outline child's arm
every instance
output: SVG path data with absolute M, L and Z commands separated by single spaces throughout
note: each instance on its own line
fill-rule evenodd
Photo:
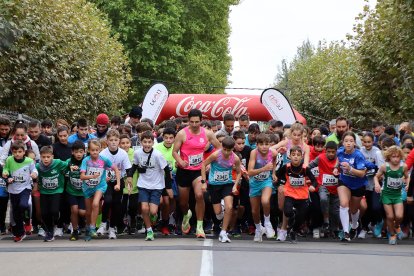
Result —
M 304 156 L 304 160 L 303 164 L 304 166 L 308 166 L 309 162 L 310 154 L 310 147 L 308 145 L 304 144 L 303 146 Z
M 272 170 L 272 176 L 273 182 L 277 182 L 276 172 L 277 160 L 276 160 L 278 153 L 276 150 L 272 150 L 272 158 L 273 156 L 272 163 L 273 163 Z
M 35 165 L 33 164 L 35 163 L 31 163 L 29 166 L 30 172 L 30 176 L 33 180 L 37 179 L 39 172 L 38 174 L 38 170 L 37 170 Z
M 318 187 L 318 183 L 316 179 L 310 169 L 311 168 L 306 168 L 306 172 L 307 176 L 312 183 L 312 184 L 313 185 L 309 186 L 309 190 L 310 192 L 314 192 L 317 187 Z
M 115 172 L 117 180 L 117 183 L 114 188 L 115 191 L 119 191 L 120 189 L 120 172 L 117 167 L 116 167 L 113 163 L 112 168 Z
M 8 178 L 8 176 L 10 173 L 9 167 L 9 163 L 8 160 L 6 160 L 5 165 L 3 167 L 3 172 L 2 174 L 3 178 Z
M 37 181 L 33 181 L 33 188 L 31 192 L 32 197 L 38 190 L 38 185 Z
M 317 156 L 314 160 L 309 163 L 308 167 L 311 169 L 316 168 L 314 167 L 318 167 L 319 163 L 319 156 Z
M 81 174 L 80 178 L 82 181 L 87 180 L 98 178 L 101 175 L 98 173 L 93 174 L 95 175 L 85 175 L 85 172 L 81 172 Z
M 381 187 L 379 183 L 379 178 L 383 175 L 385 174 L 386 170 L 386 166 L 384 163 L 380 168 L 375 176 L 374 175 L 375 190 L 377 193 L 381 193 Z
M 202 163 L 201 170 L 201 174 L 202 180 L 206 180 L 206 167 L 216 160 L 217 160 L 219 151 L 217 151 L 212 154 Z M 205 184 L 207 187 L 207 184 L 205 183 L 201 185 L 203 186 Z
M 286 182 L 286 165 L 283 165 L 278 171 L 277 173 L 278 183 L 279 184 L 278 191 L 281 195 L 284 195 L 284 186 Z
M 233 194 L 237 194 L 238 191 L 237 188 L 241 178 L 241 173 L 240 162 L 241 164 L 239 157 L 237 156 L 235 156 L 235 162 L 236 174 L 236 178 L 235 183 L 232 190 Z

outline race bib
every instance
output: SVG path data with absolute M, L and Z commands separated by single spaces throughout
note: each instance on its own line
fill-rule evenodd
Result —
M 198 155 L 193 155 L 189 156 L 189 166 L 194 167 L 196 167 L 202 164 L 203 160 L 203 153 L 202 153 Z
M 356 176 L 350 171 L 352 170 L 343 170 L 343 175 L 355 178 Z
M 5 188 L 6 188 L 6 183 L 3 178 L 0 178 L 0 187 Z
M 79 178 L 72 178 L 71 176 L 70 181 L 71 184 L 75 189 L 80 190 L 82 189 L 82 180 Z
M 375 169 L 370 169 L 369 171 L 368 169 L 366 175 L 369 176 L 374 176 L 375 174 Z
M 319 177 L 319 167 L 314 167 L 316 168 L 311 169 L 311 171 L 315 178 Z
M 110 182 L 113 182 L 117 180 L 115 171 L 111 169 L 112 170 L 107 170 L 107 173 L 110 178 Z
M 260 174 L 254 176 L 253 178 L 257 181 L 263 181 L 267 180 L 270 176 L 270 171 L 266 171 L 259 173 Z
M 228 182 L 229 180 L 229 174 L 230 173 L 226 172 L 215 171 L 214 174 L 214 182 Z
M 136 151 L 137 151 L 143 148 L 143 146 L 133 146 L 133 150 Z
M 300 178 L 296 178 L 291 176 L 289 176 L 289 179 L 291 187 L 296 188 L 305 186 L 305 184 L 306 182 L 304 177 Z
M 87 170 L 86 175 L 94 175 L 97 173 L 99 173 L 99 177 L 97 178 L 92 179 L 88 180 L 85 181 L 85 184 L 90 187 L 94 187 L 98 186 L 101 181 L 101 178 L 103 174 L 104 169 L 102 168 L 88 167 Z
M 15 182 L 25 183 L 26 181 L 27 174 L 26 173 L 14 172 L 11 174 L 14 179 L 14 183 Z
M 147 165 L 148 157 L 146 156 L 141 156 L 139 159 L 139 165 L 142 166 L 147 166 L 147 168 L 154 168 L 155 166 L 154 161 L 155 163 L 155 161 L 152 157 L 149 161 Z
M 338 185 L 338 180 L 335 176 L 331 175 L 324 174 L 323 176 L 322 185 L 325 186 L 334 186 Z
M 58 178 L 50 179 L 42 178 L 42 183 L 43 188 L 48 189 L 56 189 L 58 186 Z
M 387 180 L 387 187 L 391 189 L 401 189 L 402 187 L 403 179 L 401 178 L 392 178 L 388 177 Z

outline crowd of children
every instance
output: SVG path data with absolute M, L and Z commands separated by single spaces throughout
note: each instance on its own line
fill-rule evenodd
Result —
M 145 234 L 145 240 L 154 240 L 154 231 L 164 235 L 194 234 L 199 238 L 206 238 L 206 233 L 214 233 L 223 244 L 246 233 L 254 236 L 254 242 L 261 242 L 264 234 L 269 239 L 297 243 L 297 236 L 311 235 L 315 240 L 324 237 L 350 241 L 356 238 L 365 239 L 370 233 L 375 238 L 388 238 L 390 245 L 409 237 L 414 217 L 413 186 L 410 182 L 410 174 L 414 161 L 414 137 L 409 123 L 401 123 L 398 140 L 396 129 L 375 121 L 371 128 L 354 134 L 351 121 L 341 116 L 326 126 L 310 129 L 298 121 L 291 125 L 283 125 L 281 121 L 271 120 L 266 131 L 261 131 L 258 124 L 250 123 L 248 115 L 238 117 L 239 127 L 234 127 L 236 119 L 232 114 L 226 114 L 222 122 L 205 120 L 200 110 L 190 110 L 187 118 L 172 118 L 156 127 L 151 120 L 142 117 L 142 107 L 134 106 L 125 122 L 118 116 L 99 115 L 94 126 L 82 118 L 70 125 L 63 119 L 56 121 L 54 133 L 51 120 L 26 122 L 17 119 L 13 125 L 8 118 L 0 118 L 0 234 L 12 233 L 15 243 L 36 232 L 46 243 L 69 232 L 71 241 L 77 241 L 82 234 L 85 242 L 102 235 L 114 240 L 123 235 Z M 9 208 L 10 223 L 6 228 L 6 213 Z

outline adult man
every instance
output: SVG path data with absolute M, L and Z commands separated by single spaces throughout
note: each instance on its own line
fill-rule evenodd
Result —
M 382 133 L 384 133 L 385 128 L 382 123 L 383 122 L 375 121 L 372 125 L 372 130 L 374 134 L 374 146 L 377 146 L 379 137 Z M 400 145 L 400 143 L 397 137 L 394 137 L 395 142 L 396 140 L 397 145 Z
M 68 139 L 69 144 L 70 143 L 73 143 L 78 140 L 80 140 L 85 143 L 86 148 L 87 147 L 87 143 L 89 139 L 96 138 L 95 136 L 88 133 L 88 123 L 86 119 L 79 119 L 78 122 L 77 127 L 78 125 L 78 130 L 76 134 L 71 135 Z
M 190 219 L 192 214 L 189 208 L 189 196 L 191 187 L 193 187 L 196 200 L 197 230 L 196 230 L 197 238 L 205 238 L 203 227 L 203 222 L 205 209 L 205 205 L 203 195 L 207 190 L 206 180 L 201 178 L 201 167 L 203 160 L 203 156 L 207 143 L 210 142 L 217 150 L 221 148 L 221 145 L 212 132 L 201 127 L 202 117 L 201 111 L 197 109 L 191 109 L 188 115 L 189 121 L 189 126 L 179 131 L 175 139 L 173 151 L 172 155 L 178 164 L 176 175 L 176 181 L 178 185 L 178 189 L 180 201 L 180 205 L 183 215 L 182 231 L 187 234 L 190 229 Z
M 220 133 L 223 133 L 231 137 L 234 131 L 235 117 L 233 114 L 225 114 L 224 118 L 223 119 L 224 128 L 221 129 L 214 134 L 217 135 Z
M 180 129 L 179 128 L 182 124 L 183 123 L 183 119 L 179 117 L 177 118 L 174 119 L 174 120 L 176 124 L 176 129 Z
M 217 133 L 218 130 L 217 123 L 214 121 L 209 122 L 211 123 L 211 129 L 214 134 Z
M 343 116 L 339 116 L 336 120 L 336 132 L 331 135 L 327 138 L 326 143 L 327 143 L 330 141 L 334 141 L 338 144 L 342 139 L 343 134 L 347 131 L 349 130 L 349 124 L 347 118 Z M 361 140 L 357 134 L 356 137 L 356 141 L 359 147 L 362 147 L 362 143 Z
M 414 137 L 414 133 L 412 131 L 412 127 L 410 123 L 409 122 L 405 122 L 401 124 L 399 130 L 400 137 L 401 139 L 404 135 L 409 134 L 413 135 Z M 0 127 L 1 129 L 1 125 L 0 123 Z
M 106 138 L 106 134 L 108 130 L 109 119 L 107 115 L 105 114 L 99 114 L 96 120 L 97 128 L 96 134 L 95 134 L 97 138 L 101 139 L 102 138 Z
M 132 134 L 137 135 L 136 128 L 135 128 L 138 123 L 139 123 L 142 116 L 142 108 L 139 106 L 133 106 L 129 114 L 129 122 L 127 122 L 131 125 L 132 129 Z
M 273 119 L 269 121 L 268 128 L 269 132 L 273 133 L 277 130 L 283 130 L 283 123 L 280 121 L 278 121 Z
M 11 129 L 11 121 L 7 118 L 3 118 L 0 118 L 0 147 L 3 147 L 10 138 L 9 137 Z
M 250 124 L 250 120 L 248 115 L 244 114 L 242 114 L 239 118 L 239 123 L 240 129 L 248 129 L 248 128 Z
M 52 144 L 50 139 L 45 135 L 41 133 L 41 127 L 39 122 L 35 120 L 34 120 L 29 123 L 29 128 L 28 130 L 30 139 L 34 141 L 35 141 L 38 146 L 39 150 L 44 146 L 50 145 Z

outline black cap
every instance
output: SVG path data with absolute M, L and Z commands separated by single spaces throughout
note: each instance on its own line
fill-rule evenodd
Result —
M 141 118 L 142 116 L 142 111 L 143 111 L 141 107 L 139 106 L 133 106 L 129 114 L 129 117 L 136 117 Z
M 322 135 L 326 135 L 325 136 L 329 135 L 329 131 L 326 127 L 322 126 L 320 126 L 319 129 L 321 131 Z

